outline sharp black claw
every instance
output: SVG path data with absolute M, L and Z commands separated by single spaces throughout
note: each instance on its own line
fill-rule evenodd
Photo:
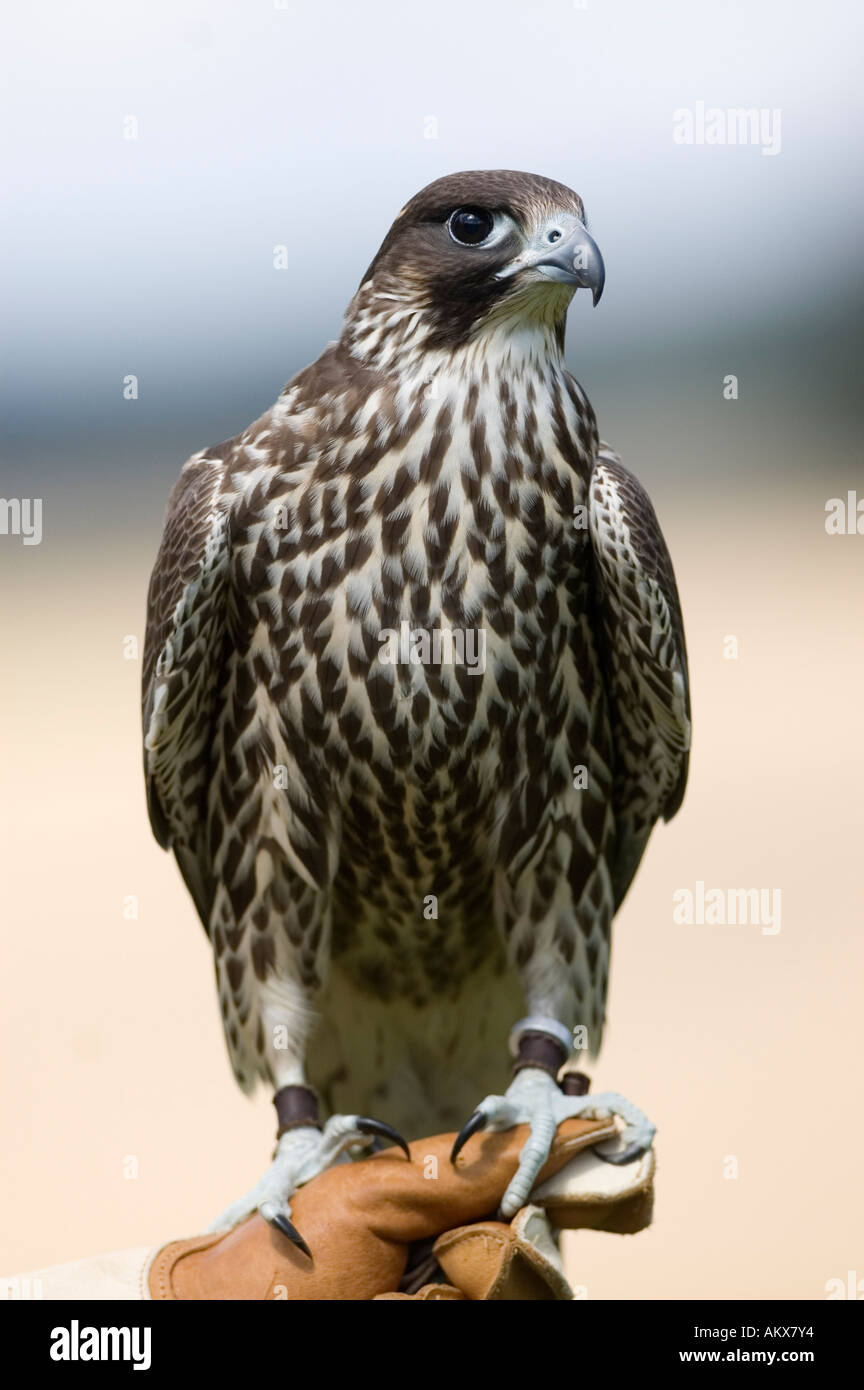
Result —
M 356 1126 L 359 1132 L 366 1135 L 374 1135 L 386 1139 L 392 1144 L 399 1146 L 410 1161 L 411 1156 L 408 1144 L 402 1135 L 392 1127 L 384 1122 L 366 1117 L 359 1117 Z
M 284 1235 L 311 1260 L 313 1255 L 307 1244 L 297 1229 L 287 1217 L 280 1213 L 268 1219 L 270 1224 L 277 1229 Z
M 612 1165 L 621 1166 L 631 1163 L 645 1154 L 647 1150 L 644 1145 L 634 1143 L 627 1146 L 622 1150 L 608 1154 L 601 1151 L 600 1146 L 594 1146 L 594 1152 L 601 1160 Z
M 462 1148 L 473 1135 L 484 1128 L 486 1124 L 486 1117 L 480 1110 L 476 1110 L 462 1128 L 457 1136 L 452 1148 L 450 1158 L 451 1164 L 455 1164 L 457 1158 Z

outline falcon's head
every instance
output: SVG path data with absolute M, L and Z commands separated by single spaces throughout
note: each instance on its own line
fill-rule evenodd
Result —
M 599 249 L 586 229 L 583 203 L 576 193 L 558 182 L 531 174 L 502 170 L 457 173 L 432 182 L 402 209 L 368 270 L 349 311 L 346 327 L 355 348 L 382 348 L 389 324 L 395 341 L 420 350 L 457 348 L 500 327 L 518 328 L 533 323 L 551 326 L 562 340 L 567 307 L 577 287 L 590 288 L 596 305 L 604 287 L 604 264 Z

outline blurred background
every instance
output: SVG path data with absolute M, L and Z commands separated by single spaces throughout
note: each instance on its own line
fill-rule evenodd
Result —
M 0 533 L 3 860 L 0 1023 L 4 1141 L 0 1150 L 0 1270 L 7 1272 L 196 1232 L 261 1172 L 274 1128 L 266 1096 L 249 1103 L 233 1085 L 222 1040 L 209 949 L 172 860 L 149 838 L 140 768 L 138 694 L 146 586 L 170 486 L 190 452 L 239 432 L 340 330 L 341 314 L 396 212 L 424 183 L 455 169 L 511 166 L 552 176 L 581 193 L 608 272 L 599 309 L 579 295 L 569 316 L 568 359 L 596 407 L 602 432 L 651 491 L 676 563 L 691 656 L 695 737 L 690 787 L 679 819 L 658 831 L 616 927 L 608 1034 L 593 1085 L 631 1095 L 659 1124 L 656 1224 L 635 1239 L 580 1232 L 567 1237 L 570 1276 L 591 1298 L 824 1297 L 826 1281 L 864 1270 L 860 1105 L 854 1105 L 861 1059 L 864 535 L 826 533 L 826 503 L 864 485 L 861 463 L 861 12 L 852 2 L 619 0 L 396 4 L 87 0 L 72 8 L 50 0 L 4 20 L 2 496 L 42 499 L 42 544 Z M 671 894 L 696 885 L 782 890 L 782 927 L 675 925 Z M 676 111 L 765 110 L 773 144 L 677 144 Z

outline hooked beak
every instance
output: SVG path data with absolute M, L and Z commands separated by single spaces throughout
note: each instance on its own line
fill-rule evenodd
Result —
M 547 278 L 558 282 L 591 289 L 595 307 L 599 301 L 605 284 L 605 267 L 598 245 L 580 223 L 575 228 L 530 263 L 532 268 L 538 271 Z

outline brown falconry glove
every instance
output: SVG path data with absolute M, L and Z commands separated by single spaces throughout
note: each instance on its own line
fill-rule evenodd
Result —
M 411 1143 L 411 1163 L 396 1149 L 326 1170 L 292 1195 L 292 1213 L 312 1252 L 311 1259 L 257 1214 L 230 1232 L 172 1242 L 156 1252 L 149 1269 L 149 1296 L 161 1300 L 240 1299 L 324 1300 L 542 1298 L 570 1298 L 541 1208 L 525 1207 L 509 1225 L 494 1218 L 498 1205 L 516 1168 L 528 1131 L 523 1125 L 504 1132 L 477 1134 L 451 1166 L 452 1133 Z M 561 1125 L 540 1180 L 545 1186 L 591 1144 L 615 1136 L 614 1121 L 571 1119 Z M 653 1158 L 644 1170 L 639 1206 L 606 1228 L 634 1230 L 647 1223 Z M 554 1224 L 603 1225 L 605 1218 L 567 1219 L 566 1184 L 547 1206 Z M 418 1267 L 414 1284 L 404 1278 L 410 1256 Z M 423 1284 L 423 1269 L 430 1269 L 430 1280 Z

